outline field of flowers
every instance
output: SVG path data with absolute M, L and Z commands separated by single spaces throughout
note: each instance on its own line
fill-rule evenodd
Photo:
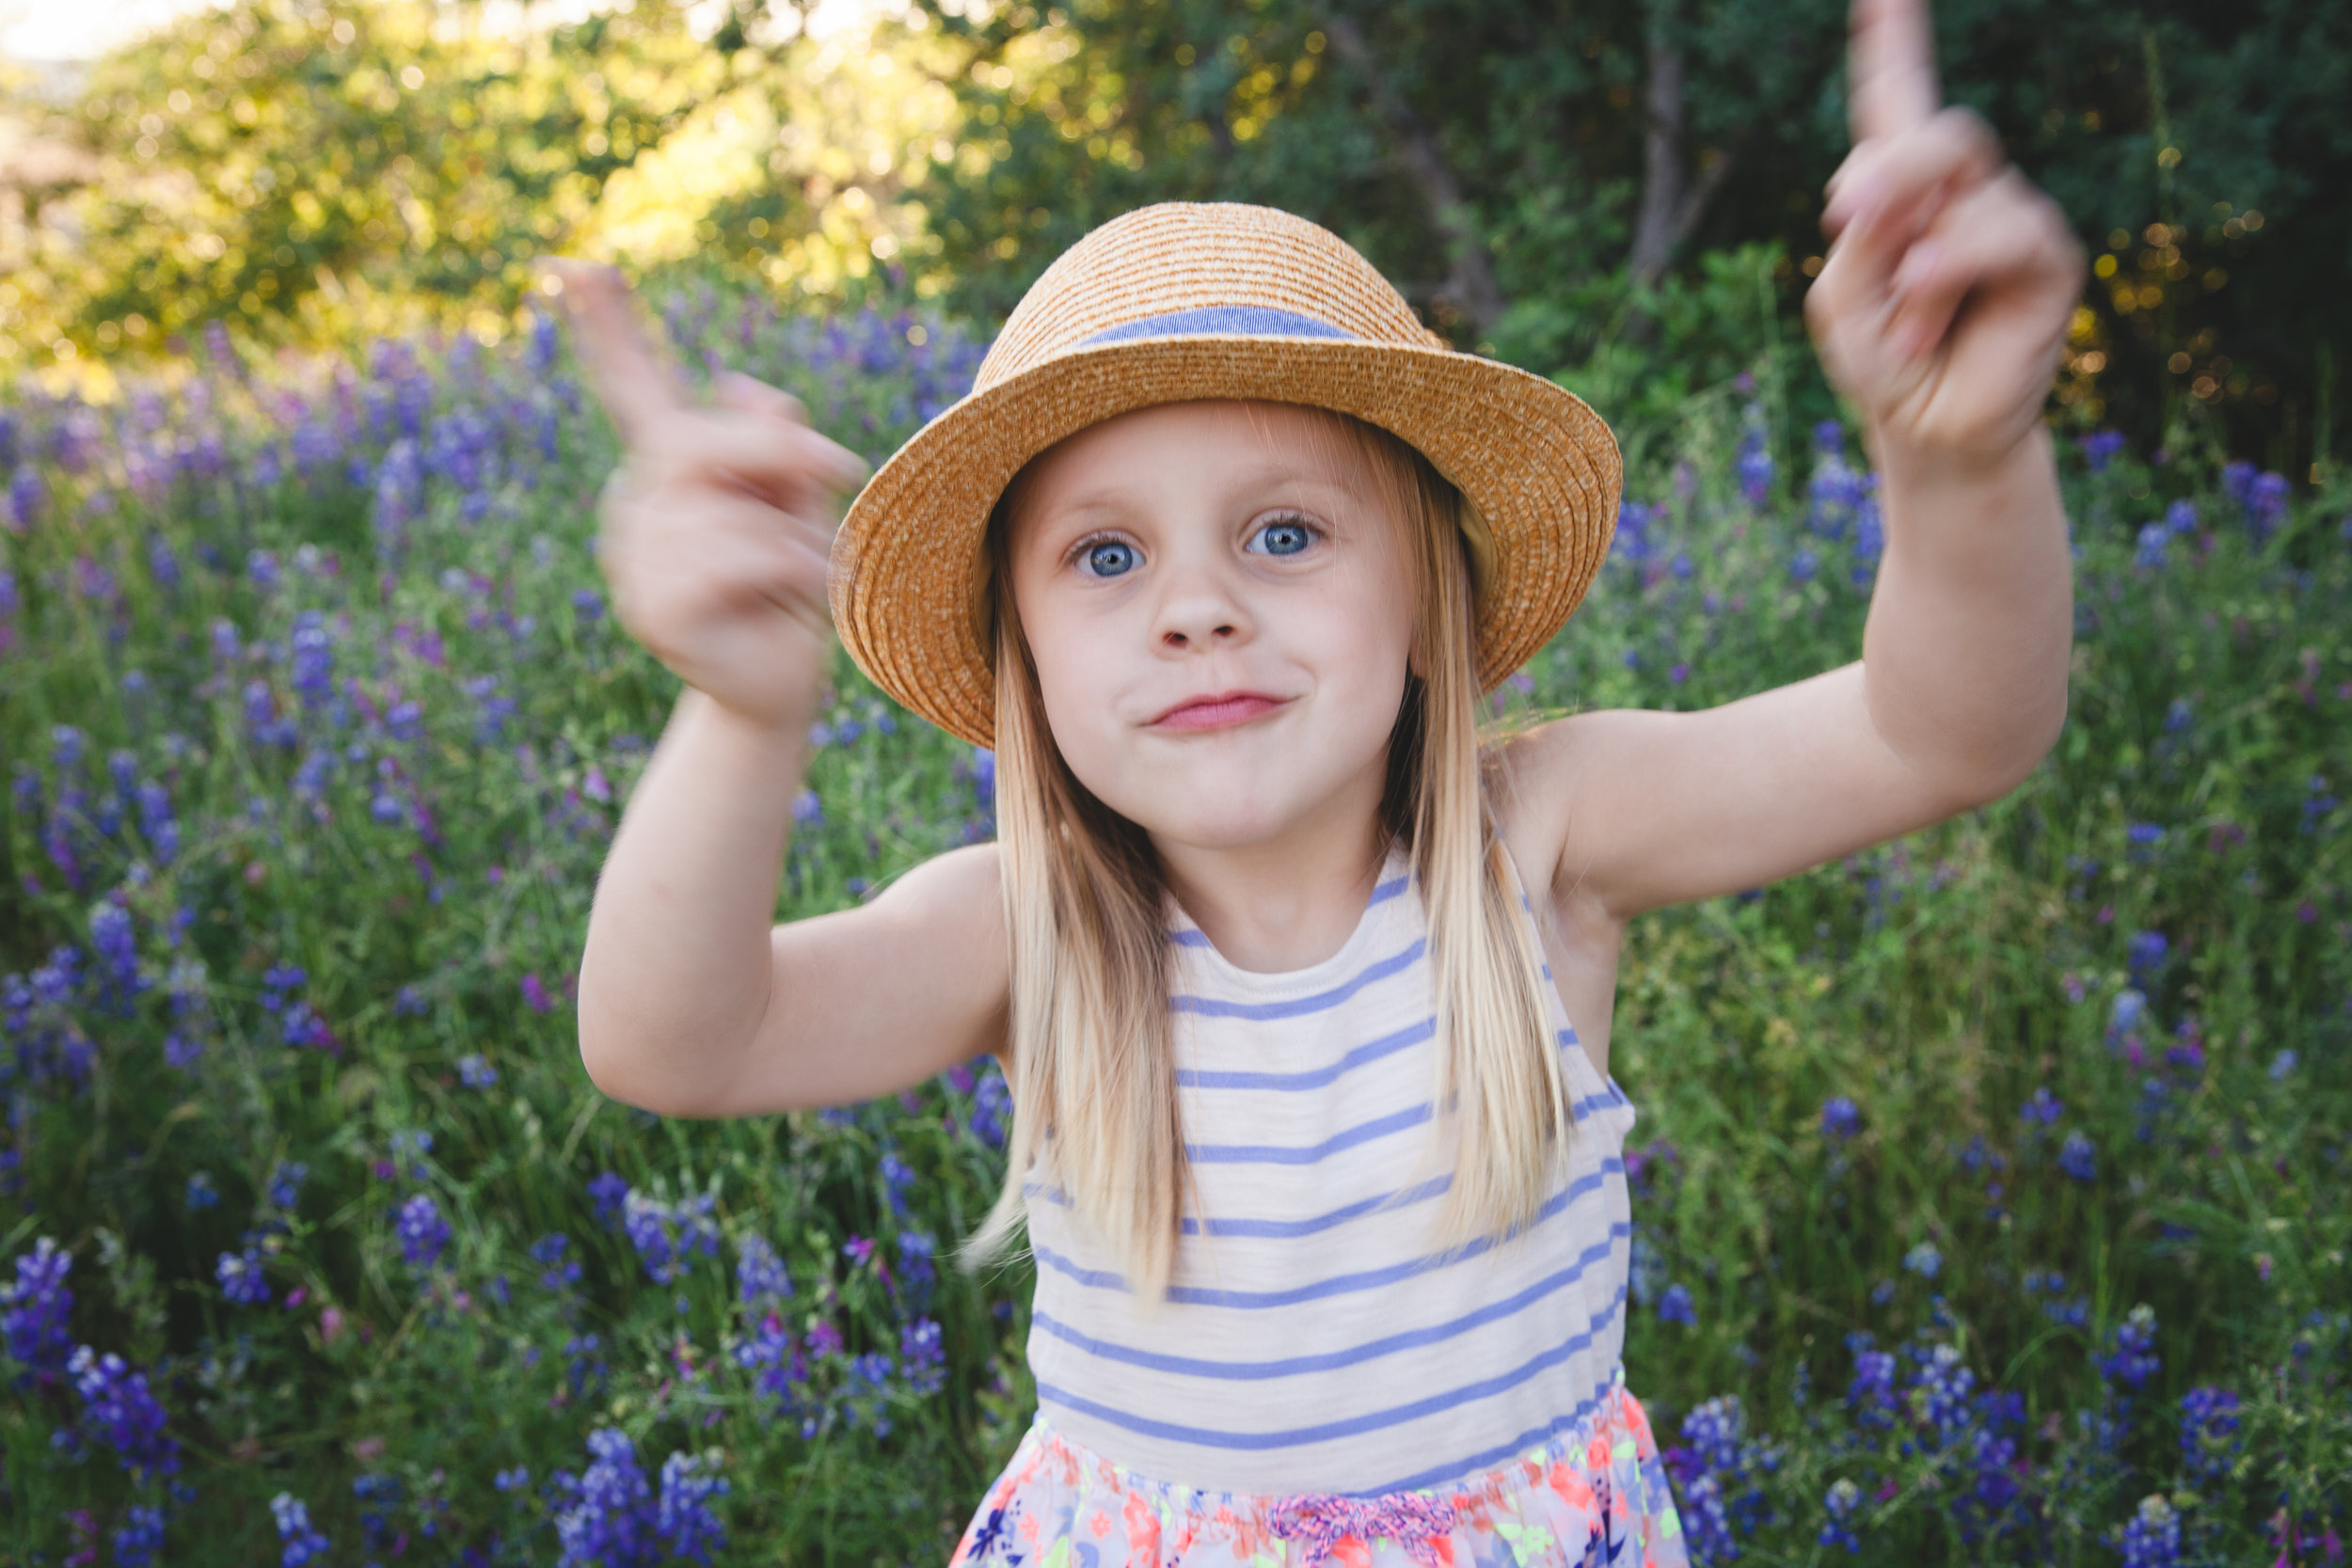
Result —
M 571 998 L 596 869 L 676 684 L 611 621 L 589 547 L 612 437 L 546 320 L 501 347 L 376 342 L 358 363 L 247 365 L 215 337 L 185 387 L 102 408 L 24 393 L 0 407 L 0 1564 L 939 1563 L 1028 1418 L 1026 1270 L 967 1278 L 942 1259 L 994 1191 L 1008 1105 L 1000 1077 L 961 1068 L 896 1100 L 753 1122 L 669 1121 L 605 1101 L 579 1066 Z M 2091 435 L 2063 453 L 2078 557 L 2078 647 L 2070 727 L 2042 770 L 2000 805 L 1780 885 L 1644 919 L 1629 942 L 1613 1067 L 1639 1105 L 1629 1379 L 1656 1419 L 1700 1561 L 2331 1565 L 2352 1520 L 2352 907 L 2345 862 L 2352 740 L 2352 517 L 2217 453 L 2133 454 Z M 1882 534 L 1869 474 L 1837 428 L 1789 429 L 1767 370 L 1693 399 L 1666 466 L 1634 476 L 1610 567 L 1568 631 L 1502 694 L 1509 705 L 1702 706 L 1854 657 Z M 993 762 L 882 701 L 842 659 L 778 914 L 834 909 L 925 856 L 992 832 Z M 985 339 L 929 313 L 785 318 L 760 298 L 704 288 L 661 302 L 687 362 L 738 367 L 801 394 L 822 429 L 877 459 L 967 387 Z

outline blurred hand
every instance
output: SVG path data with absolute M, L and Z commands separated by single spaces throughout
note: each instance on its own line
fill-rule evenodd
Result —
M 629 632 L 685 681 L 745 721 L 770 727 L 803 726 L 816 717 L 831 631 L 826 566 L 837 520 L 833 498 L 863 481 L 867 467 L 858 456 L 810 429 L 798 399 L 748 376 L 728 372 L 720 378 L 715 407 L 691 404 L 670 365 L 638 324 L 630 293 L 614 270 L 562 258 L 540 262 L 562 282 L 561 309 L 598 399 L 619 430 L 627 451 L 601 496 L 597 551 L 617 616 Z
M 2040 420 L 2085 276 L 2084 250 L 2057 205 L 2005 161 L 1992 128 L 1964 107 L 1939 108 L 1926 0 L 1853 0 L 1850 43 L 1850 117 L 1854 146 L 1829 182 L 1822 227 L 1834 243 L 1804 304 L 1808 325 L 1832 382 L 1860 406 L 1879 443 L 1932 466 L 1988 467 L 2008 454 Z

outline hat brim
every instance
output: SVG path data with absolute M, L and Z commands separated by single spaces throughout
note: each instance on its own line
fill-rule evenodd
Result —
M 1208 399 L 1266 400 L 1339 410 L 1383 428 L 1418 449 L 1476 507 L 1492 538 L 1492 556 L 1478 605 L 1476 645 L 1481 689 L 1497 685 L 1554 636 L 1581 602 L 1610 546 L 1622 486 L 1622 456 L 1607 424 L 1572 392 L 1512 365 L 1452 350 L 1352 340 L 1185 335 L 1133 339 L 1065 352 L 962 399 L 931 420 L 872 476 L 849 509 L 833 545 L 829 596 L 836 630 L 858 667 L 905 706 L 977 746 L 994 743 L 993 651 L 981 647 L 972 607 L 989 515 L 1006 485 L 1031 457 L 1084 428 L 1142 406 Z

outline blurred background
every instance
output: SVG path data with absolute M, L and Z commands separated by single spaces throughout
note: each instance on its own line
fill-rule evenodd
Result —
M 1499 0 L 1078 0 L 1042 7 L 1024 0 L 11 0 L 0 47 L 0 374 L 105 388 L 109 364 L 158 354 L 210 321 L 261 346 L 337 344 L 431 319 L 492 339 L 516 329 L 534 252 L 612 258 L 636 275 L 700 266 L 755 271 L 782 294 L 845 302 L 891 289 L 974 318 L 999 317 L 1049 260 L 1095 223 L 1154 198 L 1258 199 L 1302 213 L 1347 236 L 1453 339 L 1564 379 L 1616 412 L 1666 404 L 1747 362 L 1760 332 L 1801 333 L 1798 300 L 1820 261 L 1820 188 L 1846 150 L 1843 0 L 1597 0 L 1569 8 Z M 2328 459 L 2351 317 L 2352 4 L 1945 0 L 1934 14 L 1946 96 L 1986 116 L 2020 166 L 2069 213 L 2096 263 L 2058 393 L 2062 413 L 2155 447 L 2183 420 L 2302 486 Z

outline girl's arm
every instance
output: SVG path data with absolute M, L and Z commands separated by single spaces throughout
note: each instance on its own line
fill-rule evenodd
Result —
M 857 479 L 865 465 L 807 427 L 794 399 L 744 376 L 723 377 L 714 407 L 688 404 L 611 270 L 554 263 L 584 366 L 628 450 L 601 502 L 598 548 L 618 619 L 688 686 L 628 805 L 594 895 L 580 980 L 580 1047 L 592 1081 L 612 1097 L 664 1115 L 720 1117 L 845 1102 L 904 1087 L 1001 1041 L 1008 969 L 993 846 L 940 857 L 864 908 L 771 928 L 793 801 L 801 791 L 832 632 L 825 598 L 831 495 Z
M 1509 811 L 1519 839 L 1554 869 L 1554 898 L 1589 901 L 1618 919 L 1661 905 L 1740 891 L 1911 831 L 2005 795 L 2037 765 L 2063 725 L 2072 633 L 2071 554 L 2042 407 L 2084 273 L 2081 249 L 2056 206 L 2003 163 L 1992 132 L 1964 109 L 1937 110 L 1923 0 L 1855 0 L 1850 96 L 1857 145 L 1832 182 L 1823 224 L 1836 239 L 1806 301 L 1808 322 L 1832 379 L 1863 411 L 1865 441 L 1880 469 L 1887 540 L 1858 663 L 1697 714 L 1604 712 L 1572 717 L 1528 733 L 1506 751 Z
M 794 799 L 806 767 L 806 721 L 780 728 L 751 723 L 689 688 L 631 796 L 596 890 L 580 984 L 580 1039 L 583 1064 L 600 1091 L 661 1116 L 727 1117 L 847 1103 L 896 1091 L 1004 1044 L 1008 966 L 995 845 L 955 850 L 914 868 L 862 907 L 770 927 Z

